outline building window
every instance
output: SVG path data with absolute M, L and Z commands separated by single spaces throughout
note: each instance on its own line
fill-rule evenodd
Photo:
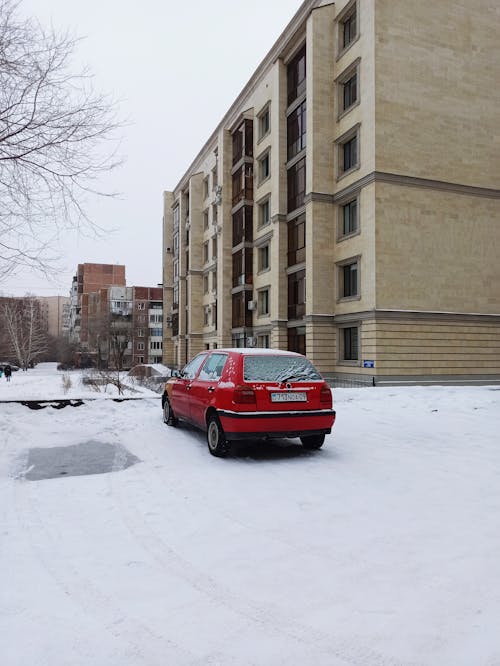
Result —
M 268 105 L 265 110 L 260 113 L 258 117 L 258 124 L 259 140 L 266 136 L 270 131 L 270 110 Z
M 253 208 L 250 206 L 243 206 L 234 214 L 232 219 L 233 227 L 233 239 L 232 243 L 233 247 L 237 246 L 244 241 L 253 241 L 253 219 L 252 221 L 253 213 Z
M 288 266 L 292 266 L 296 264 L 304 262 L 306 258 L 306 248 L 305 230 L 306 218 L 304 214 L 288 223 Z
M 347 327 L 341 329 L 341 360 L 350 361 L 355 361 L 359 360 L 359 331 L 358 327 Z
M 358 229 L 358 200 L 357 198 L 340 206 L 339 237 L 347 236 L 355 233 Z
M 261 317 L 269 314 L 269 299 L 270 295 L 269 288 L 259 290 L 258 295 L 258 313 Z
M 301 96 L 306 90 L 306 49 L 304 45 L 294 58 L 289 62 L 287 69 L 287 99 L 288 105 L 292 104 L 294 100 Z
M 141 303 L 137 303 L 137 310 L 145 310 L 145 303 L 143 302 L 139 302 Z
M 340 176 L 354 169 L 359 168 L 359 124 L 337 140 L 338 148 L 338 171 Z
M 137 330 L 137 337 L 144 337 L 144 329 L 140 328 L 138 329 Z
M 209 324 L 210 306 L 206 306 L 205 308 L 204 306 L 204 326 L 208 326 Z
M 287 116 L 287 158 L 290 160 L 300 152 L 306 148 L 306 101 L 304 101 Z
M 306 161 L 304 157 L 287 170 L 287 177 L 288 191 L 287 195 L 288 211 L 289 213 L 303 205 L 305 194 L 306 168 Z
M 249 119 L 245 119 L 243 122 L 233 134 L 232 138 L 233 148 L 233 166 L 243 157 L 253 157 L 253 121 Z
M 176 205 L 173 211 L 173 229 L 175 233 L 179 230 L 180 216 L 180 210 L 179 205 Z
M 357 163 L 357 137 L 353 137 L 353 138 L 345 142 L 342 146 L 342 169 L 344 172 L 349 170 L 354 167 Z
M 258 211 L 258 224 L 259 228 L 264 226 L 270 223 L 270 199 L 266 199 L 266 200 L 259 204 Z
M 345 111 L 355 104 L 358 98 L 358 74 L 356 70 L 348 79 L 340 83 L 341 87 L 341 105 L 342 111 Z
M 203 278 L 203 293 L 206 294 L 208 293 L 209 288 L 208 281 L 209 283 L 208 276 L 209 275 L 204 275 Z
M 205 200 L 208 197 L 209 193 L 209 176 L 208 176 L 203 179 L 203 194 Z
M 257 335 L 257 347 L 260 348 L 270 348 L 270 335 L 268 334 Z
M 244 333 L 237 333 L 239 334 L 234 334 L 232 337 L 232 347 L 237 348 L 241 348 L 245 347 L 245 337 Z
M 233 328 L 248 327 L 252 327 L 252 311 L 248 308 L 248 304 L 251 299 L 251 291 L 241 291 L 243 292 L 236 293 L 232 295 L 232 324 Z
M 138 342 L 137 345 L 137 350 L 139 351 L 143 351 L 145 349 L 145 345 L 144 342 Z
M 217 242 L 217 238 L 213 238 L 212 241 L 212 260 L 216 261 L 218 253 Z
M 251 201 L 253 198 L 253 164 L 245 163 L 232 175 L 232 205 L 235 206 L 241 201 L 246 200 Z
M 258 248 L 258 272 L 263 271 L 269 269 L 269 245 L 265 245 Z
M 300 327 L 288 328 L 288 350 L 299 353 L 305 355 L 306 353 L 306 342 L 305 327 L 301 326 Z
M 259 182 L 266 180 L 270 175 L 270 154 L 268 151 L 263 157 L 259 158 L 258 162 L 259 168 Z
M 208 229 L 209 225 L 209 215 L 208 210 L 205 210 L 203 213 L 203 226 L 204 230 Z
M 215 295 L 217 291 L 217 271 L 213 271 L 212 274 L 212 291 Z
M 209 243 L 207 242 L 206 241 L 203 245 L 203 262 L 206 263 L 209 261 Z
M 341 16 L 339 23 L 339 27 L 340 31 L 339 36 L 340 48 L 341 52 L 348 48 L 355 40 L 358 34 L 357 32 L 358 24 L 357 9 L 356 2 L 353 2 L 352 5 L 347 7 L 345 11 Z
M 291 320 L 301 319 L 305 314 L 306 295 L 305 288 L 305 270 L 301 270 L 288 275 L 288 319 Z
M 137 359 L 137 363 L 140 364 L 144 363 L 144 356 L 137 356 L 136 359 Z
M 235 287 L 247 284 L 252 284 L 253 280 L 253 268 L 252 263 L 253 259 L 252 248 L 247 247 L 233 254 L 233 268 L 232 277 L 233 275 L 232 286 Z
M 214 189 L 217 185 L 218 183 L 217 166 L 215 166 L 212 170 L 212 188 Z
M 359 296 L 359 260 L 347 262 L 339 266 L 340 276 L 339 274 L 340 298 L 354 298 Z

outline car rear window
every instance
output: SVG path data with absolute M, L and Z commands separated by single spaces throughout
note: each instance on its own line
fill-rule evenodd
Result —
M 264 355 L 260 356 L 257 355 L 244 357 L 244 381 L 276 381 L 280 382 L 291 381 L 301 381 L 322 380 L 321 376 L 311 363 L 306 358 L 300 357 L 281 355 Z

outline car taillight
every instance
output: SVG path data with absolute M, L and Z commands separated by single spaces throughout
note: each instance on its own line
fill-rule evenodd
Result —
M 253 389 L 243 386 L 237 386 L 234 390 L 233 399 L 234 403 L 239 404 L 255 404 L 256 400 L 255 393 Z
M 332 403 L 332 396 L 331 389 L 326 385 L 325 385 L 321 388 L 320 395 L 320 402 L 325 404 L 331 407 Z

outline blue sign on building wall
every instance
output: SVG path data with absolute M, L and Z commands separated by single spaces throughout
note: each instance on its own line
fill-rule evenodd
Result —
M 373 360 L 364 360 L 363 363 L 363 367 L 366 368 L 374 368 L 375 366 L 375 361 Z

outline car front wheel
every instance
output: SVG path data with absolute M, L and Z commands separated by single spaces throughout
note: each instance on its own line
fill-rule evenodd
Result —
M 218 457 L 224 457 L 228 454 L 229 450 L 228 442 L 226 440 L 222 426 L 218 417 L 214 413 L 208 418 L 207 429 L 207 438 L 208 448 L 211 454 Z
M 325 434 L 315 435 L 305 436 L 301 437 L 301 442 L 304 448 L 311 450 L 316 450 L 321 448 L 324 442 L 325 438 Z
M 170 426 L 177 426 L 177 420 L 172 409 L 168 398 L 166 398 L 164 402 L 163 409 L 163 422 Z

